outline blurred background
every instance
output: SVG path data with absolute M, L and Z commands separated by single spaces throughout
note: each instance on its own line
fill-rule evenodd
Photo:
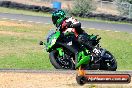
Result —
M 64 9 L 70 10 L 74 11 L 71 9 L 73 9 L 75 4 L 78 4 L 78 6 L 80 2 L 82 4 L 83 1 L 85 2 L 89 2 L 88 3 L 84 3 L 83 7 L 84 6 L 87 5 L 91 5 L 92 3 L 92 7 L 95 9 L 90 12 L 97 13 L 103 13 L 107 14 L 118 15 L 126 17 L 132 18 L 132 0 L 4 0 L 0 0 L 1 1 L 12 1 L 21 3 L 31 5 L 36 5 L 50 7 L 52 8 L 53 6 L 53 2 L 60 2 L 61 4 L 61 8 Z M 86 7 L 85 9 L 87 9 Z

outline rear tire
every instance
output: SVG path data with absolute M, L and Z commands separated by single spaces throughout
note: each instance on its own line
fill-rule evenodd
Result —
M 101 63 L 100 63 L 100 70 L 109 70 L 109 71 L 116 71 L 117 68 L 117 62 L 114 56 L 108 51 L 105 52 L 105 54 L 107 54 L 111 56 L 111 60 L 109 61 L 109 63 L 104 61 L 101 61 Z M 111 66 L 108 66 L 108 64 Z M 108 64 L 107 63 L 108 63 Z

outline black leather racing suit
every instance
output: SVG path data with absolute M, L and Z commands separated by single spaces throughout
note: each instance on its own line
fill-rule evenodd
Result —
M 91 41 L 88 39 L 88 35 L 81 27 L 81 23 L 75 19 L 71 17 L 67 18 L 66 18 L 61 22 L 60 27 L 60 31 L 62 31 L 66 29 L 67 28 L 75 28 L 76 32 L 78 33 L 77 40 L 79 43 L 85 45 L 85 47 L 86 47 L 90 50 L 94 49 L 93 48 Z

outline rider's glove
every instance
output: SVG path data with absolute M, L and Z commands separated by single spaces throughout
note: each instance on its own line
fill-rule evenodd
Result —
M 67 22 L 66 27 L 68 28 L 72 28 L 72 22 L 70 21 L 71 22 Z

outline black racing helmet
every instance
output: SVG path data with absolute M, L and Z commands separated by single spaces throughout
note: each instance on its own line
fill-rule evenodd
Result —
M 53 11 L 52 17 L 52 21 L 54 25 L 56 25 L 57 28 L 64 19 L 65 19 L 66 15 L 64 11 L 62 10 L 58 10 L 54 12 Z

